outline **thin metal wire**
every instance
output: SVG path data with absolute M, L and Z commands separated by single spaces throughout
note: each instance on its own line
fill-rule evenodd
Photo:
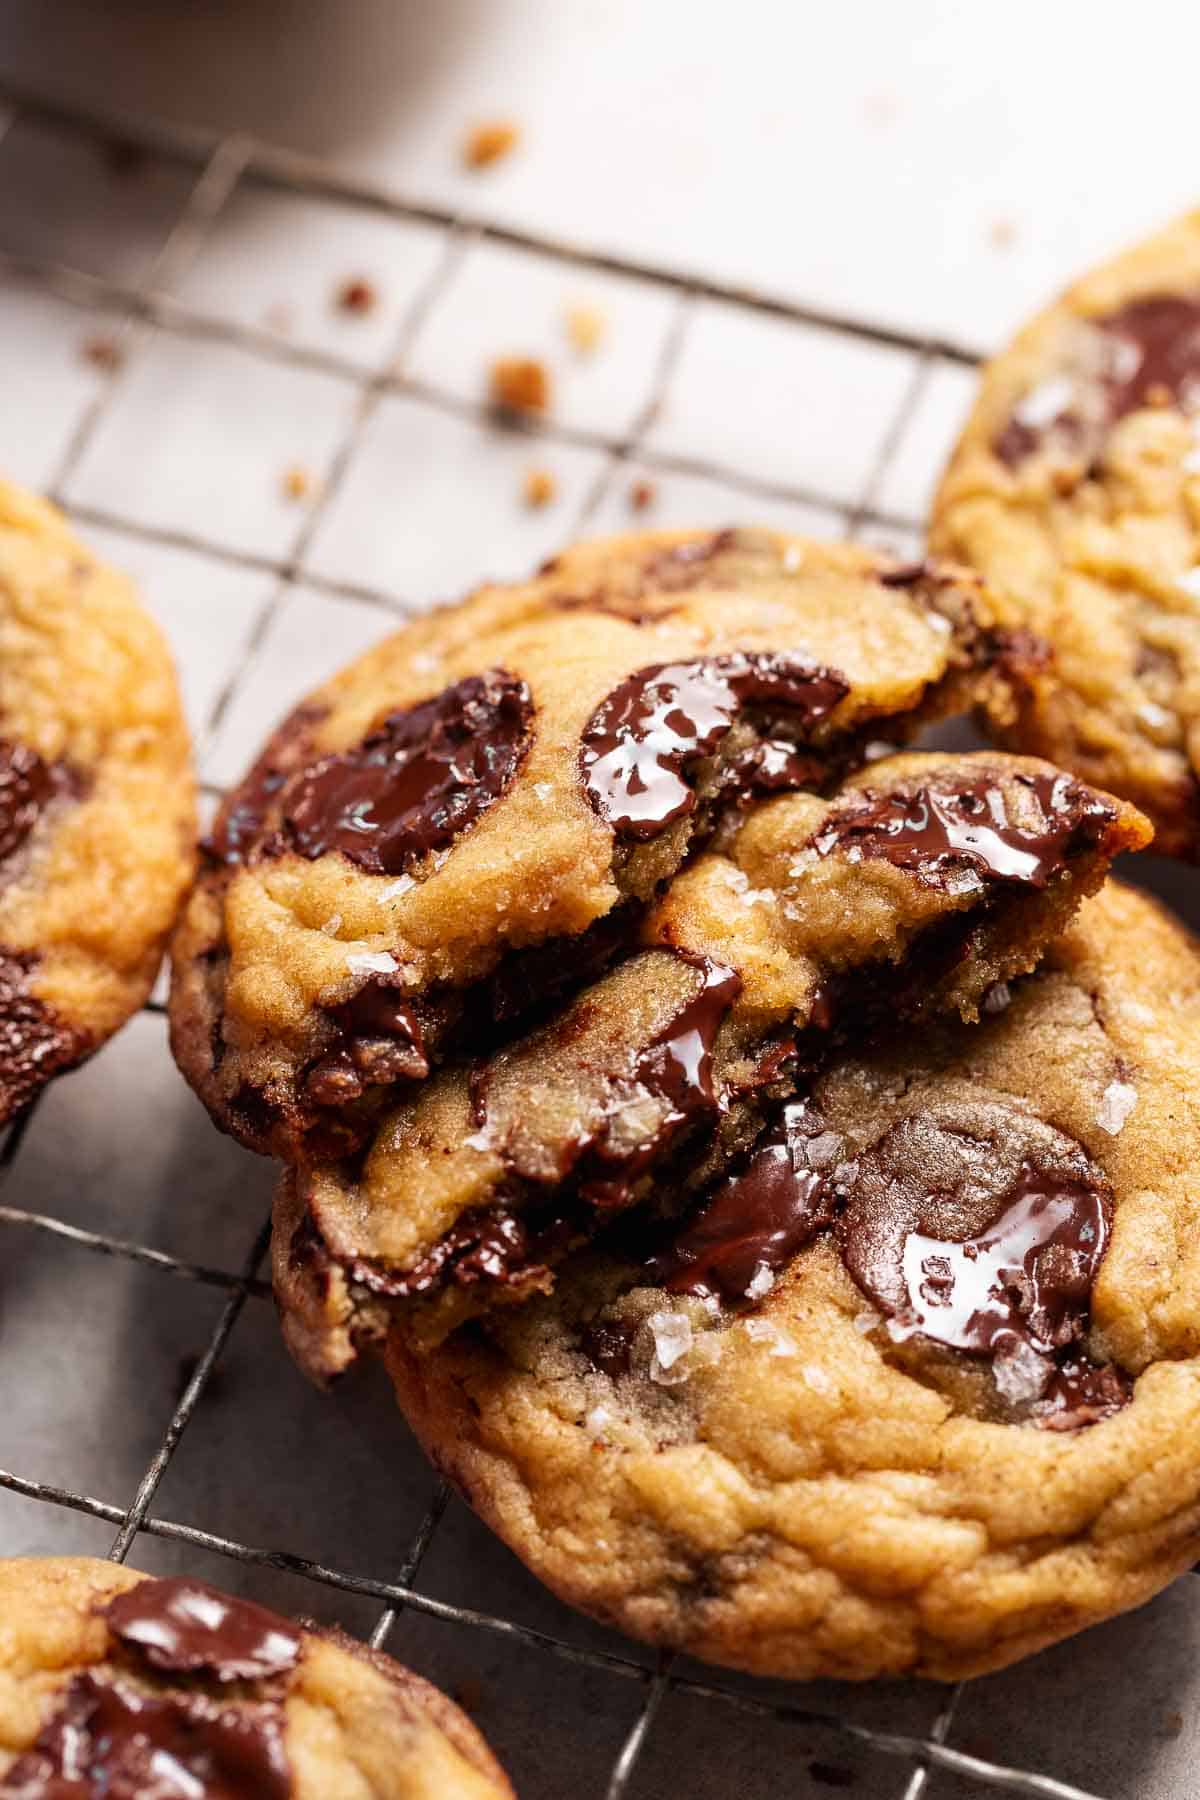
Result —
M 656 284 L 679 295 L 679 305 L 641 414 L 628 434 L 617 439 L 542 422 L 526 427 L 533 436 L 606 450 L 605 468 L 580 507 L 577 524 L 586 525 L 633 456 L 657 469 L 719 480 L 754 498 L 828 508 L 853 528 L 914 529 L 919 521 L 879 511 L 875 497 L 937 356 L 964 364 L 978 360 L 970 346 L 910 334 L 862 317 L 836 315 L 671 268 L 647 265 L 576 243 L 554 241 L 413 202 L 378 184 L 351 180 L 321 161 L 254 141 L 75 108 L 0 83 L 0 104 L 13 108 L 0 134 L 20 116 L 90 137 L 117 139 L 197 171 L 197 178 L 143 281 L 123 284 L 43 259 L 0 255 L 0 270 L 36 282 L 87 312 L 113 315 L 127 352 L 153 331 L 227 342 L 254 356 L 337 376 L 359 389 L 352 419 L 333 457 L 323 492 L 301 521 L 285 555 L 275 558 L 241 552 L 198 532 L 161 528 L 87 505 L 71 508 L 81 520 L 274 577 L 275 586 L 256 619 L 236 679 L 242 681 L 289 589 L 298 582 L 330 598 L 375 604 L 394 618 L 409 610 L 405 597 L 309 571 L 305 561 L 321 519 L 344 482 L 380 399 L 393 390 L 477 419 L 479 410 L 401 374 L 402 355 L 444 290 L 463 247 L 474 240 L 504 243 L 559 260 Z M 179 1278 L 222 1288 L 227 1297 L 202 1356 L 127 1507 L 0 1469 L 0 1488 L 35 1501 L 79 1512 L 117 1527 L 110 1555 L 121 1561 L 140 1532 L 384 1602 L 371 1642 L 383 1645 L 403 1609 L 521 1644 L 547 1655 L 645 1685 L 642 1705 L 611 1770 L 605 1800 L 624 1800 L 664 1698 L 673 1692 L 821 1732 L 910 1764 L 902 1800 L 923 1800 L 931 1768 L 953 1773 L 987 1787 L 1049 1800 L 1101 1800 L 1049 1775 L 990 1762 L 947 1745 L 960 1689 L 950 1691 L 927 1738 L 881 1732 L 833 1713 L 762 1700 L 719 1683 L 701 1683 L 675 1674 L 667 1656 L 652 1671 L 635 1655 L 585 1648 L 515 1621 L 456 1606 L 420 1592 L 414 1584 L 445 1512 L 449 1489 L 440 1481 L 393 1580 L 351 1573 L 283 1550 L 255 1546 L 152 1514 L 151 1503 L 247 1301 L 270 1293 L 258 1272 L 269 1234 L 264 1226 L 240 1273 L 222 1271 L 16 1206 L 0 1205 L 0 1226 L 46 1233 L 100 1256 L 126 1258 Z M 642 446 L 673 375 L 695 305 L 702 298 L 916 353 L 913 378 L 856 501 L 752 477 L 707 459 L 645 453 Z M 446 251 L 406 314 L 389 355 L 375 368 L 204 313 L 167 291 L 203 248 L 212 224 L 240 183 L 250 179 L 281 190 L 443 228 Z M 52 488 L 63 496 L 118 389 L 128 354 L 77 422 Z M 0 1182 L 11 1174 L 33 1115 L 31 1108 L 0 1145 Z M 210 714 L 210 731 L 218 725 L 237 691 L 231 683 Z

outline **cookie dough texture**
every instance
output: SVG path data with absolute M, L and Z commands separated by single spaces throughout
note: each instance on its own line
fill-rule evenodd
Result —
M 949 1680 L 999 1667 L 1149 1597 L 1200 1555 L 1200 1218 L 1194 1173 L 1200 1141 L 1200 957 L 1194 942 L 1148 899 L 1110 883 L 1029 977 L 978 1025 L 948 1024 L 831 1061 L 808 1097 L 822 1121 L 809 1161 L 825 1169 L 836 1156 L 846 1209 L 835 1229 L 814 1232 L 749 1308 L 680 1284 L 629 1244 L 575 1259 L 551 1295 L 470 1323 L 430 1355 L 394 1325 L 385 1352 L 400 1403 L 431 1456 L 505 1540 L 561 1597 L 636 1636 L 760 1674 L 796 1678 L 921 1674 Z M 958 1168 L 941 1196 L 943 1252 L 977 1234 L 987 1190 L 1055 1168 L 1062 1194 L 1090 1197 L 1111 1234 L 1082 1312 L 1074 1349 L 1109 1396 L 1080 1428 L 990 1362 L 898 1329 L 882 1292 L 863 1293 L 848 1265 L 887 1265 L 886 1233 L 870 1235 L 888 1186 L 929 1193 L 929 1173 Z M 923 1264 L 931 1318 L 940 1278 L 937 1261 Z M 868 1221 L 854 1251 L 842 1252 L 853 1217 Z
M 184 1764 L 175 1786 L 160 1762 L 155 1794 L 244 1796 L 257 1800 L 513 1800 L 513 1790 L 476 1729 L 445 1696 L 405 1668 L 336 1631 L 304 1628 L 196 1582 L 158 1582 L 129 1569 L 93 1559 L 64 1557 L 0 1562 L 0 1792 L 32 1800 L 64 1791 L 53 1785 L 56 1726 L 68 1708 L 86 1724 L 89 1707 L 118 1714 L 118 1743 L 91 1759 L 76 1740 L 71 1753 L 86 1763 L 73 1795 L 148 1792 L 147 1750 L 136 1735 L 147 1730 Z
M 1200 854 L 1200 313 L 1200 215 L 1199 210 L 1086 276 L 1026 326 L 984 372 L 978 399 L 935 498 L 930 525 L 931 547 L 978 569 L 1009 618 L 1045 641 L 1044 664 L 1027 663 L 1019 705 L 1003 741 L 1062 763 L 1139 805 L 1156 823 L 1158 849 L 1195 860 Z
M 166 936 L 192 871 L 194 802 L 189 746 L 172 665 L 158 630 L 141 609 L 128 582 L 92 556 L 56 510 L 16 487 L 0 481 L 0 1121 L 25 1106 L 49 1077 L 89 1056 L 144 1002 L 154 980 Z
M 283 724 L 217 824 L 210 859 L 175 939 L 171 1010 L 174 1053 L 218 1123 L 252 1146 L 296 1161 L 355 1148 L 398 1081 L 421 1080 L 455 1036 L 475 1031 L 465 998 L 473 987 L 491 1012 L 483 984 L 522 954 L 620 926 L 676 869 L 738 792 L 828 785 L 876 739 L 904 739 L 923 721 L 981 700 L 999 653 L 979 585 L 953 571 L 902 570 L 875 554 L 758 531 L 645 534 L 573 548 L 524 586 L 488 589 L 413 622 L 321 687 Z

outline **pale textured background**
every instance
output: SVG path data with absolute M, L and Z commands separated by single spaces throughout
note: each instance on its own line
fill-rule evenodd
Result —
M 275 715 L 403 612 L 485 575 L 519 574 L 578 530 L 625 529 L 631 480 L 655 481 L 657 523 L 763 521 L 915 549 L 929 489 L 973 388 L 969 365 L 1077 268 L 1193 202 L 1197 27 L 1180 5 L 867 3 L 502 0 L 235 0 L 206 4 L 11 0 L 0 15 L 0 119 L 21 92 L 290 145 L 435 216 L 408 220 L 242 182 L 162 282 L 188 310 L 184 330 L 135 331 L 115 379 L 84 360 L 83 341 L 118 328 L 190 194 L 195 171 L 164 159 L 115 176 L 88 138 L 17 111 L 0 145 L 0 465 L 33 484 L 58 488 L 100 549 L 134 571 L 176 646 L 208 793 L 236 778 Z M 0 1225 L 0 1462 L 24 1477 L 94 1496 L 92 1512 L 67 1511 L 0 1489 L 0 1540 L 8 1551 L 107 1550 L 179 1399 L 252 1249 L 268 1198 L 268 1170 L 215 1134 L 168 1061 L 161 1012 L 151 1010 L 38 1108 L 2 1196 L 43 1220 Z M 381 1581 L 397 1580 L 434 1485 L 376 1381 L 324 1402 L 286 1362 L 266 1300 L 251 1291 L 150 1508 L 151 1515 Z M 968 1690 L 949 1728 L 951 1745 L 1116 1800 L 1182 1800 L 1195 1795 L 1200 1587 L 1190 1577 L 1141 1613 Z M 529 1800 L 600 1796 L 647 1693 L 644 1682 L 409 1608 L 388 1645 L 468 1700 Z M 631 1796 L 820 1797 L 840 1773 L 860 1795 L 975 1800 L 995 1788 L 934 1773 L 811 1725 L 749 1719 L 714 1701 L 668 1691 L 624 1791 Z M 564 1612 L 453 1501 L 416 1576 L 419 1593 L 639 1661 L 644 1654 Z M 191 1567 L 248 1593 L 371 1632 L 381 1601 L 141 1533 L 131 1558 L 145 1567 Z M 746 1693 L 921 1737 L 936 1728 L 944 1694 L 918 1687 L 789 1689 L 729 1681 Z M 493 431 L 478 405 L 489 357 L 515 350 L 546 356 L 559 376 L 555 414 L 539 438 Z M 444 221 L 462 211 L 473 221 L 791 304 L 807 323 L 506 245 Z M 483 177 L 462 173 L 455 149 L 467 121 L 510 113 L 526 128 L 521 153 Z M 68 1226 L 204 1265 L 226 1281 L 203 1285 L 65 1240 Z M 601 356 L 576 364 L 561 337 L 564 305 L 597 303 L 611 328 Z M 283 303 L 293 316 L 284 359 L 230 339 Z M 362 271 L 378 286 L 379 306 L 360 321 L 331 311 L 335 284 Z M 519 482 L 535 462 L 558 477 L 556 505 L 525 512 Z M 279 477 L 294 462 L 315 477 L 308 504 L 285 501 Z M 1193 913 L 1188 874 L 1157 873 Z

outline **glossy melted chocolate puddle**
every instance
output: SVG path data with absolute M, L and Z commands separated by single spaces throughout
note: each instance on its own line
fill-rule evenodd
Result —
M 61 1706 L 0 1782 L 0 1792 L 28 1800 L 200 1800 L 287 1800 L 294 1788 L 284 1742 L 285 1718 L 279 1679 L 296 1667 L 301 1647 L 300 1635 L 289 1622 L 266 1610 L 191 1580 L 145 1581 L 102 1608 L 109 1630 L 141 1679 L 136 1683 L 117 1672 L 88 1670 L 73 1677 Z M 228 1699 L 213 1696 L 200 1684 L 266 1681 L 268 1697 Z M 190 1685 L 173 1690 L 147 1688 L 141 1684 L 147 1674 L 184 1676 Z
M 647 841 L 696 808 L 696 795 L 685 776 L 695 764 L 715 753 L 744 706 L 763 706 L 786 716 L 802 738 L 826 718 L 850 689 L 841 674 L 780 653 L 739 653 L 648 667 L 631 676 L 606 697 L 584 730 L 579 767 L 591 804 L 619 837 Z M 740 765 L 727 772 L 727 779 L 752 792 L 757 786 L 770 791 L 809 784 L 820 767 L 787 736 L 763 740 Z
M 1129 1401 L 1132 1385 L 1120 1369 L 1093 1364 L 1083 1348 L 1092 1290 L 1109 1241 L 1112 1202 L 1103 1181 L 1023 1164 L 983 1229 L 957 1240 L 911 1228 L 919 1212 L 894 1180 L 864 1199 L 862 1167 L 807 1099 L 788 1103 L 740 1172 L 726 1179 L 667 1248 L 646 1265 L 648 1279 L 671 1290 L 745 1309 L 761 1300 L 799 1251 L 832 1227 L 850 1275 L 884 1316 L 893 1342 L 923 1338 L 948 1349 L 990 1361 L 1002 1396 L 1029 1409 L 1043 1429 L 1071 1430 L 1109 1416 Z M 595 1339 L 597 1366 L 621 1372 L 620 1345 L 596 1334 L 620 1329 L 596 1325 L 585 1336 L 584 1349 Z M 881 1142 L 903 1138 L 903 1122 Z

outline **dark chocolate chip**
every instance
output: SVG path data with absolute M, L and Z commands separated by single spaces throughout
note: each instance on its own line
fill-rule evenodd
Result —
M 60 1019 L 52 1009 L 29 991 L 29 977 L 39 961 L 35 953 L 0 950 L 0 1119 L 7 1119 L 26 1105 L 51 1076 L 77 1062 L 90 1046 L 86 1036 Z
M 267 834 L 268 820 L 288 779 L 305 760 L 312 727 L 325 716 L 325 708 L 306 704 L 296 709 L 273 734 L 269 743 L 241 783 L 225 799 L 210 834 L 201 843 L 201 851 L 209 864 L 234 866 L 249 859 Z
M 200 1693 L 153 1695 L 88 1672 L 72 1679 L 62 1706 L 46 1723 L 31 1749 L 15 1761 L 0 1782 L 0 1792 L 18 1800 L 287 1800 L 294 1787 L 284 1745 L 284 1708 L 276 1702 L 217 1702 Z
M 69 786 L 68 779 L 61 767 L 50 766 L 34 751 L 22 745 L 0 739 L 0 862 L 7 860 L 25 842 L 45 808 Z
M 349 1000 L 327 1009 L 338 1030 L 338 1037 L 304 1078 L 304 1100 L 321 1107 L 338 1107 L 359 1099 L 368 1087 L 390 1086 L 398 1082 L 424 1080 L 430 1070 L 421 1019 L 415 1003 L 406 996 L 399 978 L 383 976 L 372 978 Z
M 785 1105 L 777 1123 L 754 1150 L 745 1168 L 725 1180 L 669 1247 L 649 1264 L 650 1278 L 675 1292 L 712 1293 L 734 1305 L 762 1298 L 776 1275 L 820 1231 L 832 1224 L 836 1194 L 832 1171 L 841 1146 L 809 1101 L 800 1098 Z
M 695 808 L 696 797 L 684 774 L 716 750 L 743 706 L 756 705 L 787 714 L 797 730 L 807 732 L 824 720 L 849 690 L 842 675 L 784 654 L 734 652 L 724 656 L 647 667 L 630 676 L 606 697 L 584 729 L 579 765 L 590 802 L 618 835 L 639 840 L 650 839 Z M 779 748 L 759 775 L 783 785 L 789 769 Z M 806 759 L 795 778 L 806 780 L 812 763 Z
M 878 858 L 915 873 L 929 885 L 944 885 L 950 869 L 965 864 L 987 878 L 1013 884 L 1043 888 L 1065 858 L 1102 841 L 1115 821 L 1114 809 L 1061 773 L 1011 776 L 1012 786 L 1028 795 L 1032 804 L 1015 806 L 999 780 L 985 775 L 946 790 L 923 785 L 913 790 L 881 793 L 868 789 L 832 812 L 810 842 L 821 857 L 840 850 L 851 856 Z
M 324 758 L 291 778 L 280 799 L 282 844 L 311 859 L 338 851 L 369 872 L 400 875 L 431 852 L 447 847 L 508 790 L 529 747 L 533 702 L 525 681 L 496 668 L 460 682 L 413 708 L 393 713 L 356 748 Z
M 593 1365 L 614 1380 L 630 1371 L 632 1364 L 632 1340 L 637 1327 L 629 1321 L 596 1321 L 583 1329 L 580 1335 L 580 1348 Z
M 201 1581 L 172 1578 L 146 1581 L 115 1597 L 102 1611 L 111 1632 L 155 1669 L 180 1673 L 202 1673 L 221 1682 L 256 1679 L 283 1673 L 295 1667 L 301 1648 L 301 1635 L 286 1619 L 251 1602 L 225 1594 Z

